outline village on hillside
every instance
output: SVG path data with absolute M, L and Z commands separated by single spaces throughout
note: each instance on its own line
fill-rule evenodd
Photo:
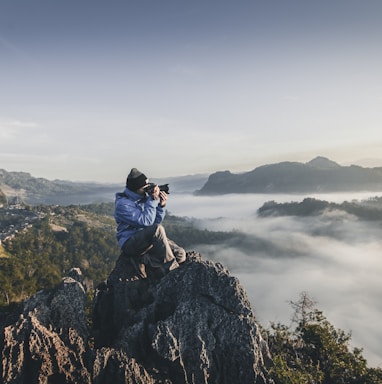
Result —
M 44 210 L 33 210 L 22 202 L 16 197 L 13 199 L 9 199 L 7 204 L 0 204 L 0 246 L 4 242 L 13 238 L 18 233 L 26 231 L 33 226 L 34 223 L 44 218 L 49 213 Z

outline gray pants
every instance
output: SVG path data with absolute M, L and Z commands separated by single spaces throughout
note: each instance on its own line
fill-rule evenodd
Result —
M 171 270 L 175 268 L 186 259 L 186 255 L 185 250 L 172 241 L 167 238 L 164 227 L 160 224 L 157 224 L 140 230 L 124 243 L 122 249 L 127 256 L 141 256 L 143 263 L 152 267 L 163 267 L 164 265 L 166 269 Z

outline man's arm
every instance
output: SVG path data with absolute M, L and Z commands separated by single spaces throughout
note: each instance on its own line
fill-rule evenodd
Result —
M 157 215 L 157 211 L 158 201 L 149 198 L 144 204 L 143 210 L 138 206 L 134 203 L 124 202 L 119 202 L 116 208 L 115 217 L 117 222 L 121 222 L 129 224 L 136 227 L 146 227 L 154 224 Z

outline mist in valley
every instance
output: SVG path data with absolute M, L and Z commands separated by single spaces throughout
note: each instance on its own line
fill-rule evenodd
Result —
M 380 345 L 382 334 L 380 323 L 382 312 L 382 304 L 380 297 L 382 290 L 382 241 L 381 237 L 382 227 L 381 222 L 363 222 L 353 216 L 340 211 L 332 211 L 316 217 L 283 217 L 259 218 L 256 213 L 257 209 L 267 201 L 272 200 L 279 202 L 301 201 L 308 196 L 286 195 L 237 194 L 218 196 L 197 196 L 182 194 L 172 194 L 168 204 L 168 211 L 173 215 L 193 218 L 199 227 L 219 231 L 238 231 L 241 235 L 237 241 L 227 238 L 227 242 L 216 245 L 197 245 L 194 250 L 199 251 L 204 258 L 219 262 L 226 266 L 234 276 L 238 278 L 246 290 L 259 323 L 267 328 L 271 322 L 280 322 L 289 326 L 293 313 L 290 301 L 297 301 L 301 292 L 306 292 L 317 302 L 317 306 L 334 326 L 352 334 L 350 346 L 363 348 L 363 354 L 371 367 L 382 366 L 382 349 Z M 310 195 L 315 198 L 338 203 L 355 199 L 360 200 L 382 194 L 370 193 Z

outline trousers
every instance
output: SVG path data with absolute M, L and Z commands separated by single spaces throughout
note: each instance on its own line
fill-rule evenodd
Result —
M 177 268 L 186 258 L 186 253 L 184 249 L 180 247 L 173 241 L 168 239 L 164 227 L 160 224 L 155 224 L 139 231 L 130 238 L 123 244 L 122 249 L 126 256 L 136 257 L 140 255 L 141 262 L 154 268 L 161 268 L 165 267 L 166 270 L 171 270 Z

